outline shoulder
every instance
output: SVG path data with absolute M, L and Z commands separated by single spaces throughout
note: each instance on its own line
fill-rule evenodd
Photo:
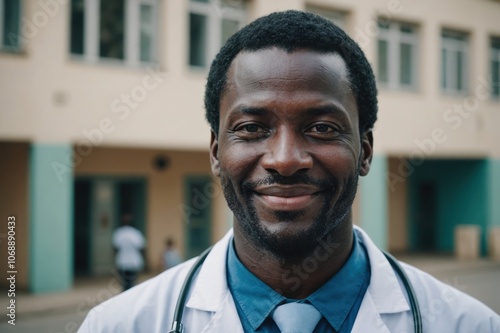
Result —
M 113 234 L 114 237 L 129 237 L 127 236 L 131 234 L 129 233 L 133 233 L 135 229 L 132 228 L 128 226 L 121 226 L 114 231 Z
M 188 261 L 162 273 L 159 275 L 136 286 L 127 291 L 120 294 L 97 306 L 90 311 L 78 332 L 80 333 L 93 332 L 111 332 L 146 331 L 150 332 L 165 331 L 169 330 L 179 292 L 186 276 L 195 259 L 192 259 Z
M 176 266 L 93 308 L 86 317 L 78 332 L 83 333 L 105 332 L 109 333 L 136 332 L 162 332 L 169 331 L 180 291 L 191 268 L 198 258 L 197 257 Z M 194 277 L 192 285 L 189 289 L 187 306 L 191 310 L 184 313 L 185 321 L 191 323 L 195 329 L 191 332 L 201 332 L 203 327 L 209 322 L 213 314 L 212 310 L 206 309 L 207 302 L 213 304 L 212 294 L 227 294 L 227 287 L 225 287 L 225 255 L 228 243 L 232 236 L 232 229 L 214 247 L 203 266 Z M 203 272 L 209 272 L 202 278 Z
M 410 265 L 400 262 L 415 292 L 421 312 L 425 332 L 453 332 L 457 333 L 482 332 L 500 332 L 500 317 L 492 310 L 477 300 L 453 287 L 438 280 L 432 276 Z M 394 271 L 386 258 L 365 232 L 358 227 L 354 228 L 367 250 L 372 274 L 368 291 L 379 313 L 383 315 L 383 320 L 390 327 L 404 327 L 404 329 L 390 331 L 403 331 L 409 329 L 408 323 L 412 321 L 408 309 L 408 295 L 399 276 Z
M 458 332 L 500 332 L 500 317 L 492 310 L 474 298 L 457 289 L 410 265 L 401 263 L 411 282 L 417 296 L 423 319 L 424 330 L 429 331 L 435 327 L 448 327 L 449 331 Z
M 132 226 L 125 226 L 123 230 L 130 234 L 139 235 L 143 236 L 142 235 L 141 231 L 140 231 L 136 228 Z

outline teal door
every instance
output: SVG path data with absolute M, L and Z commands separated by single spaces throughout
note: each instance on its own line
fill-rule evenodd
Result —
M 437 190 L 435 182 L 423 181 L 418 188 L 418 209 L 416 217 L 417 221 L 416 235 L 417 237 L 417 250 L 421 252 L 433 252 L 437 250 L 436 237 L 438 221 L 437 216 L 438 205 L 437 198 Z
M 146 195 L 146 190 L 145 181 L 142 179 L 125 179 L 119 180 L 115 183 L 115 191 L 117 199 L 115 203 L 117 205 L 116 210 L 117 211 L 115 223 L 115 228 L 119 227 L 121 223 L 121 218 L 125 215 L 131 215 L 133 219 L 133 226 L 143 233 L 144 236 L 146 233 L 145 223 L 146 215 L 145 211 Z
M 110 274 L 114 268 L 114 252 L 112 244 L 112 235 L 115 229 L 120 225 L 121 219 L 124 215 L 131 215 L 133 219 L 133 225 L 145 235 L 146 227 L 146 179 L 135 177 L 120 177 L 98 176 L 88 177 L 82 176 L 75 179 L 74 241 L 75 265 L 74 270 L 77 275 L 93 275 Z
M 184 204 L 186 208 L 185 214 L 186 232 L 186 247 L 185 251 L 187 259 L 194 257 L 200 254 L 211 244 L 211 212 L 212 198 L 209 191 L 211 188 L 211 180 L 209 176 L 188 176 L 185 180 L 185 199 Z
M 90 265 L 90 247 L 89 240 L 91 236 L 90 222 L 91 208 L 91 191 L 92 185 L 90 181 L 86 179 L 76 179 L 74 189 L 75 192 L 74 199 L 74 272 L 76 276 L 85 275 L 89 275 Z

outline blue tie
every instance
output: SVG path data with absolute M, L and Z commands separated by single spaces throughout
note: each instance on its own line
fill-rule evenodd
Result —
M 282 333 L 312 333 L 322 316 L 318 310 L 313 306 L 309 304 L 293 302 L 294 303 L 288 303 L 278 306 L 274 311 L 272 317 Z

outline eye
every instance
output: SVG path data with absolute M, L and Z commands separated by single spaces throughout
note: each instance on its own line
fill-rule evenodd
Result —
M 238 130 L 243 130 L 250 133 L 254 133 L 259 131 L 260 128 L 261 127 L 255 124 L 248 124 L 243 126 Z
M 331 126 L 324 124 L 317 124 L 319 125 L 315 125 L 309 129 L 313 132 L 324 133 L 328 133 L 333 131 L 333 129 Z
M 251 140 L 260 139 L 266 136 L 267 132 L 266 128 L 262 125 L 258 123 L 250 122 L 245 123 L 241 124 L 234 129 L 234 134 L 241 139 L 246 140 Z
M 322 123 L 318 123 L 311 126 L 306 130 L 306 134 L 310 135 L 308 136 L 314 137 L 318 139 L 332 139 L 336 137 L 339 133 L 339 129 L 335 126 L 331 124 Z

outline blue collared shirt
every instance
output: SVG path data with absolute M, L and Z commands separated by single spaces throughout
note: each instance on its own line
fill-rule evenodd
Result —
M 245 332 L 274 333 L 280 332 L 270 315 L 279 304 L 291 301 L 309 302 L 322 314 L 322 318 L 313 333 L 332 332 L 344 333 L 350 332 L 369 284 L 371 273 L 366 250 L 354 232 L 353 248 L 348 259 L 341 269 L 329 280 L 325 284 L 304 300 L 290 300 L 284 297 L 264 283 L 246 268 L 239 259 L 235 251 L 233 241 L 230 242 L 227 263 L 227 275 L 228 285 L 234 299 L 243 328 Z M 285 277 L 292 282 L 302 278 L 307 278 L 308 270 L 314 275 L 313 268 L 321 263 L 318 259 L 312 265 L 304 261 L 300 272 L 291 272 Z

